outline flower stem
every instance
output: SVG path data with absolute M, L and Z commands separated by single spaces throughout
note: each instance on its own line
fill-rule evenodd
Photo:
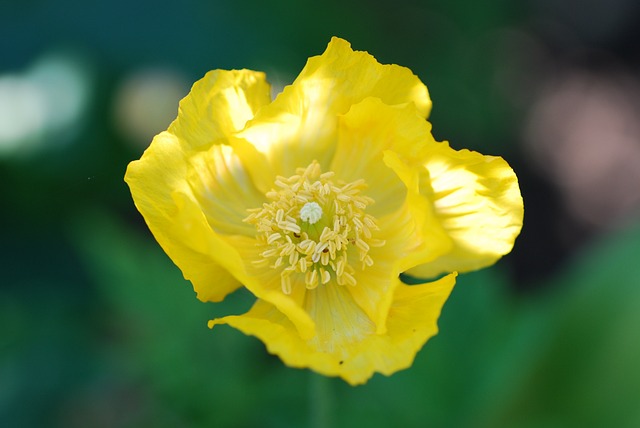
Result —
M 311 377 L 309 383 L 310 389 L 309 393 L 310 403 L 310 420 L 309 427 L 314 428 L 328 428 L 332 426 L 332 414 L 333 403 L 330 384 L 331 379 L 313 372 L 309 372 Z

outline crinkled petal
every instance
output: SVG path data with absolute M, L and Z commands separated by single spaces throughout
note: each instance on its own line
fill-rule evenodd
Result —
M 302 340 L 288 318 L 271 305 L 259 300 L 248 313 L 240 316 L 230 316 L 210 321 L 210 327 L 220 324 L 227 324 L 249 335 L 256 336 L 266 344 L 268 351 L 279 356 L 287 365 L 300 368 L 309 368 L 324 375 L 341 377 L 352 385 L 365 383 L 375 372 L 390 375 L 411 365 L 417 353 L 431 336 L 437 334 L 437 321 L 443 305 L 455 284 L 455 273 L 436 281 L 415 286 L 397 285 L 388 317 L 388 328 L 386 334 L 376 334 L 372 323 L 343 287 L 331 284 L 307 292 L 306 306 L 317 325 L 317 335 L 309 340 Z
M 348 42 L 334 37 L 322 55 L 310 58 L 297 79 L 289 86 L 268 106 L 262 109 L 239 135 L 254 146 L 259 154 L 264 168 L 270 169 L 272 177 L 276 174 L 287 176 L 294 174 L 296 168 L 307 165 L 316 159 L 325 171 L 334 154 L 337 116 L 346 113 L 350 107 L 368 97 L 377 97 L 387 104 L 392 105 L 412 103 L 418 113 L 424 117 L 428 115 L 431 103 L 426 86 L 409 69 L 395 65 L 382 65 L 366 52 L 353 51 Z
M 523 204 L 516 175 L 504 159 L 492 156 L 486 156 L 467 150 L 456 151 L 450 148 L 447 143 L 441 143 L 428 155 L 425 165 L 429 172 L 431 189 L 422 189 L 433 199 L 436 215 L 442 226 L 453 241 L 454 245 L 452 251 L 433 261 L 409 270 L 409 274 L 418 277 L 432 277 L 443 272 L 460 271 L 470 271 L 491 265 L 504 255 L 511 251 L 515 240 L 521 230 L 523 218 Z
M 394 226 L 384 224 L 390 220 L 384 217 L 380 225 L 389 230 L 394 240 L 404 244 L 404 251 L 399 266 L 401 272 L 420 264 L 431 261 L 450 251 L 453 243 L 447 232 L 440 224 L 428 200 L 419 191 L 419 182 L 421 174 L 420 169 L 412 168 L 402 161 L 397 153 L 392 151 L 385 151 L 384 156 L 384 161 L 387 166 L 395 171 L 408 188 L 407 200 L 405 206 L 393 220 L 399 226 L 407 222 L 410 226 L 397 231 L 397 235 L 393 236 Z M 412 239 L 406 235 L 411 232 Z
M 218 216 L 216 203 L 222 210 L 225 198 L 216 200 L 206 193 L 208 187 L 196 185 L 202 177 L 213 179 L 211 192 L 226 192 L 240 185 L 241 180 L 232 180 L 226 183 L 227 178 L 223 174 L 224 168 L 217 164 L 225 160 L 214 158 L 224 153 L 232 157 L 231 147 L 216 145 L 211 150 L 194 154 L 196 165 L 202 168 L 200 156 L 211 156 L 209 170 L 199 169 L 195 178 L 191 157 L 187 159 L 175 136 L 166 132 L 159 135 L 140 161 L 130 163 L 126 177 L 132 192 L 136 206 L 143 215 L 150 229 L 164 250 L 182 271 L 186 279 L 191 280 L 199 298 L 204 301 L 219 301 L 243 284 L 258 297 L 267 300 L 289 316 L 294 324 L 298 326 L 301 335 L 307 337 L 313 334 L 314 324 L 301 307 L 299 296 L 286 296 L 281 291 L 279 278 L 272 269 L 259 271 L 250 262 L 260 258 L 256 244 L 254 228 L 248 228 L 247 235 L 242 234 L 248 226 L 241 221 L 242 214 L 234 211 L 234 202 L 228 201 L 229 224 L 224 225 L 224 218 Z
M 189 94 L 180 102 L 178 116 L 176 120 L 170 125 L 168 131 L 178 137 L 185 148 L 194 149 L 204 146 L 208 146 L 228 137 L 243 128 L 248 120 L 252 119 L 258 110 L 271 102 L 270 95 L 270 88 L 264 73 L 247 70 L 212 70 L 194 84 Z
M 354 266 L 357 285 L 348 289 L 354 299 L 376 326 L 377 333 L 385 333 L 387 326 L 387 316 L 395 291 L 398 275 L 409 268 L 434 259 L 450 250 L 451 242 L 434 216 L 429 214 L 430 204 L 414 190 L 407 194 L 405 202 L 401 208 L 377 220 L 381 231 L 373 234 L 373 238 L 386 240 L 383 246 L 370 248 L 369 255 L 375 263 L 364 269 L 358 264 Z
M 164 131 L 153 139 L 153 143 L 140 160 L 129 164 L 125 178 L 130 187 L 134 202 L 158 242 L 169 256 L 181 269 L 186 279 L 191 280 L 200 300 L 207 301 L 217 301 L 221 300 L 240 285 L 225 266 L 214 258 L 200 241 L 206 236 L 213 233 L 202 211 L 195 202 L 192 190 L 186 179 L 190 166 L 177 137 Z M 232 254 L 237 252 L 231 248 Z
M 200 299 L 204 301 L 218 301 L 237 288 L 241 265 L 238 252 L 221 240 L 219 235 L 227 233 L 253 233 L 241 220 L 246 214 L 246 206 L 254 206 L 262 202 L 262 195 L 256 190 L 238 159 L 229 146 L 216 145 L 246 122 L 262 104 L 269 102 L 269 89 L 262 73 L 243 71 L 212 71 L 195 84 L 190 94 L 181 102 L 179 115 L 166 132 L 157 135 L 140 160 L 129 163 L 125 177 L 130 189 L 135 203 L 158 242 L 183 272 L 186 279 L 191 280 Z M 215 247 L 214 242 L 220 243 L 221 247 Z
M 354 276 L 360 286 L 349 288 L 355 300 L 375 324 L 377 333 L 385 333 L 386 320 L 398 275 L 406 269 L 434 259 L 451 250 L 451 242 L 435 216 L 430 201 L 419 190 L 419 174 L 428 174 L 421 163 L 420 154 L 429 143 L 436 144 L 430 133 L 430 126 L 416 111 L 414 105 L 394 106 L 385 105 L 379 98 L 368 98 L 354 106 L 340 118 L 336 153 L 330 168 L 339 178 L 348 182 L 364 178 L 368 186 L 366 194 L 374 199 L 374 204 L 367 208 L 367 212 L 377 218 L 380 231 L 374 233 L 374 238 L 386 241 L 383 247 L 372 247 L 369 253 L 375 264 L 363 270 L 357 267 Z
M 379 239 L 387 240 L 387 244 L 378 251 L 398 260 L 400 272 L 433 259 L 451 250 L 451 242 L 435 213 L 428 195 L 423 195 L 420 189 L 421 183 L 428 180 L 429 171 L 423 165 L 424 155 L 430 148 L 438 147 L 430 132 L 431 126 L 418 114 L 413 106 L 389 106 L 375 98 L 368 98 L 353 107 L 341 119 L 336 155 L 330 169 L 340 178 L 346 181 L 364 179 L 368 186 L 366 194 L 376 201 L 366 210 L 378 219 L 380 228 Z
M 327 90 L 327 95 L 323 97 L 328 104 L 327 109 L 339 114 L 347 112 L 351 106 L 368 97 L 380 98 L 385 104 L 394 105 L 409 103 L 413 103 L 420 115 L 424 118 L 428 116 L 432 104 L 426 87 L 414 73 L 408 68 L 393 64 L 381 64 L 369 53 L 361 51 L 353 51 L 347 41 L 339 38 L 333 37 L 323 55 L 310 58 L 293 85 L 300 85 L 302 90 L 309 88 L 312 94 L 318 89 Z
M 217 233 L 229 235 L 237 234 L 255 237 L 255 227 L 242 221 L 248 215 L 247 208 L 259 206 L 266 200 L 264 194 L 257 190 L 248 174 L 247 169 L 231 146 L 216 144 L 207 151 L 195 153 L 188 159 L 189 165 L 187 179 L 193 195 L 206 217 L 212 229 Z
M 387 214 L 396 210 L 403 204 L 407 193 L 405 184 L 395 171 L 384 164 L 383 157 L 385 151 L 394 151 L 412 167 L 422 168 L 420 153 L 424 151 L 429 144 L 436 144 L 430 132 L 432 126 L 418 115 L 414 105 L 390 106 L 385 104 L 378 98 L 369 97 L 357 104 L 352 106 L 350 110 L 339 118 L 339 125 L 335 155 L 328 170 L 334 171 L 337 177 L 346 181 L 353 181 L 364 178 L 368 186 L 367 194 L 375 200 L 374 204 L 368 208 L 368 212 L 377 217 Z
M 258 266 L 252 262 L 263 259 L 260 253 L 264 249 L 256 244 L 256 240 L 238 235 L 225 237 L 225 242 L 236 250 L 240 254 L 242 261 L 242 272 L 240 276 L 243 285 L 258 298 L 276 307 L 279 312 L 284 313 L 296 328 L 302 337 L 309 338 L 315 334 L 315 324 L 304 307 L 305 293 L 306 289 L 303 283 L 293 285 L 291 294 L 282 293 L 281 277 L 279 271 L 268 266 Z

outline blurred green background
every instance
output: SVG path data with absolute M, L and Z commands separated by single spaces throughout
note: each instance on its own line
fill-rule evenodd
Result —
M 534 427 L 640 427 L 640 142 L 640 3 L 633 0 L 551 1 L 326 1 L 188 0 L 181 2 L 136 1 L 4 0 L 0 12 L 0 427 L 299 427 L 317 424 L 313 390 L 328 390 L 329 421 L 333 426 Z M 190 286 L 156 244 L 133 205 L 123 178 L 125 168 L 176 115 L 177 102 L 206 71 L 215 68 L 248 68 L 266 71 L 276 91 L 293 80 L 309 56 L 321 53 L 332 35 L 339 35 L 383 62 L 409 66 L 428 86 L 435 103 L 431 118 L 436 138 L 506 158 L 518 173 L 525 202 L 525 226 L 512 254 L 490 269 L 462 276 L 442 314 L 439 334 L 418 354 L 414 367 L 388 378 L 377 374 L 367 385 L 354 388 L 337 379 L 322 380 L 306 371 L 289 369 L 266 352 L 262 343 L 224 326 L 210 332 L 205 322 L 215 316 L 245 311 L 252 297 L 241 291 L 218 305 L 198 303 Z

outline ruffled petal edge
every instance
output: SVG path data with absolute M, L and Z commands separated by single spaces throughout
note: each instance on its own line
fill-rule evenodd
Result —
M 438 332 L 437 323 L 442 307 L 450 294 L 455 283 L 456 274 L 451 274 L 437 281 L 413 286 L 398 284 L 388 316 L 388 328 L 385 334 L 369 334 L 362 339 L 345 345 L 335 352 L 319 351 L 312 340 L 303 340 L 286 316 L 268 303 L 258 300 L 249 312 L 243 315 L 225 317 L 209 321 L 209 328 L 222 324 L 227 324 L 249 335 L 255 336 L 264 342 L 269 352 L 278 355 L 289 367 L 308 368 L 328 376 L 339 376 L 352 385 L 363 384 L 376 372 L 388 375 L 411 366 L 417 353 L 429 339 Z

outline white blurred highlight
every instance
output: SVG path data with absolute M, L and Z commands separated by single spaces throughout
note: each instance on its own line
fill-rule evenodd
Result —
M 24 73 L 0 75 L 0 156 L 23 155 L 69 143 L 83 118 L 90 98 L 91 80 L 86 68 L 77 58 L 62 54 L 50 54 L 40 59 Z

